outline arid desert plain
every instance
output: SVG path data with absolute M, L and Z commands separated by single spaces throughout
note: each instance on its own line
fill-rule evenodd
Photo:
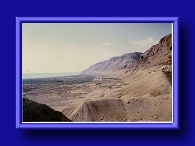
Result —
M 62 113 L 62 114 L 73 122 L 168 122 L 172 121 L 172 45 L 172 34 L 163 37 L 159 42 L 159 43 L 153 46 L 143 53 L 139 52 L 129 53 L 109 59 L 95 64 L 85 70 L 79 75 L 49 78 L 29 79 L 23 79 L 23 98 L 26 98 L 38 103 L 47 105 L 54 110 Z

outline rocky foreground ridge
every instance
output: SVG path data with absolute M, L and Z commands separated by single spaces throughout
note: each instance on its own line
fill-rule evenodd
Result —
M 48 106 L 47 105 L 38 103 L 30 100 L 26 98 L 23 98 L 23 122 L 63 122 L 71 122 L 71 120 L 64 116 L 61 112 L 53 110 L 53 109 Z

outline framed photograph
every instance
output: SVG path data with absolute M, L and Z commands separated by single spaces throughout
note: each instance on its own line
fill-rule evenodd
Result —
M 179 79 L 179 70 L 178 21 L 178 17 L 16 17 L 16 128 L 29 128 L 77 129 L 179 129 L 179 97 L 178 93 Z

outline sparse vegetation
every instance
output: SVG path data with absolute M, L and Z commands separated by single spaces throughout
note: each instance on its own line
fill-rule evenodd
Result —
M 31 79 L 23 79 L 23 84 L 53 84 L 57 83 L 70 84 L 76 84 L 80 83 L 91 82 L 94 78 L 94 76 L 86 76 L 80 75 L 76 75 L 74 76 L 67 76 L 63 77 L 47 78 Z
M 119 80 L 121 79 L 115 78 L 104 78 L 102 79 L 109 80 Z

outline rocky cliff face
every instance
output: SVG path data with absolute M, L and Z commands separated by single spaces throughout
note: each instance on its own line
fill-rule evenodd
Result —
M 143 53 L 137 52 L 133 52 L 135 53 L 128 53 L 121 56 L 115 57 L 110 58 L 109 60 L 104 60 L 106 61 L 99 62 L 91 66 L 87 69 L 82 72 L 81 74 L 96 74 L 100 75 L 100 74 L 102 75 L 107 74 L 113 72 L 117 70 L 123 69 L 129 67 L 135 63 L 137 61 L 138 61 Z
M 155 45 L 154 45 L 150 48 L 144 53 L 139 52 L 129 53 L 123 55 L 118 57 L 113 57 L 108 60 L 107 60 L 100 62 L 97 63 L 91 66 L 87 69 L 82 72 L 81 74 L 90 75 L 88 74 L 99 75 L 103 75 L 113 73 L 121 70 L 122 69 L 127 69 L 127 73 L 128 71 L 137 70 L 141 68 L 144 69 L 151 67 L 161 65 L 172 65 L 172 35 L 170 34 L 165 36 L 159 41 L 159 43 Z
M 154 45 L 144 53 L 143 54 L 139 60 L 132 66 L 128 68 L 130 69 L 138 69 L 142 68 L 145 69 L 149 67 L 159 66 L 166 65 L 172 65 L 172 35 L 170 34 L 165 36 L 159 41 L 159 43 L 155 45 Z

